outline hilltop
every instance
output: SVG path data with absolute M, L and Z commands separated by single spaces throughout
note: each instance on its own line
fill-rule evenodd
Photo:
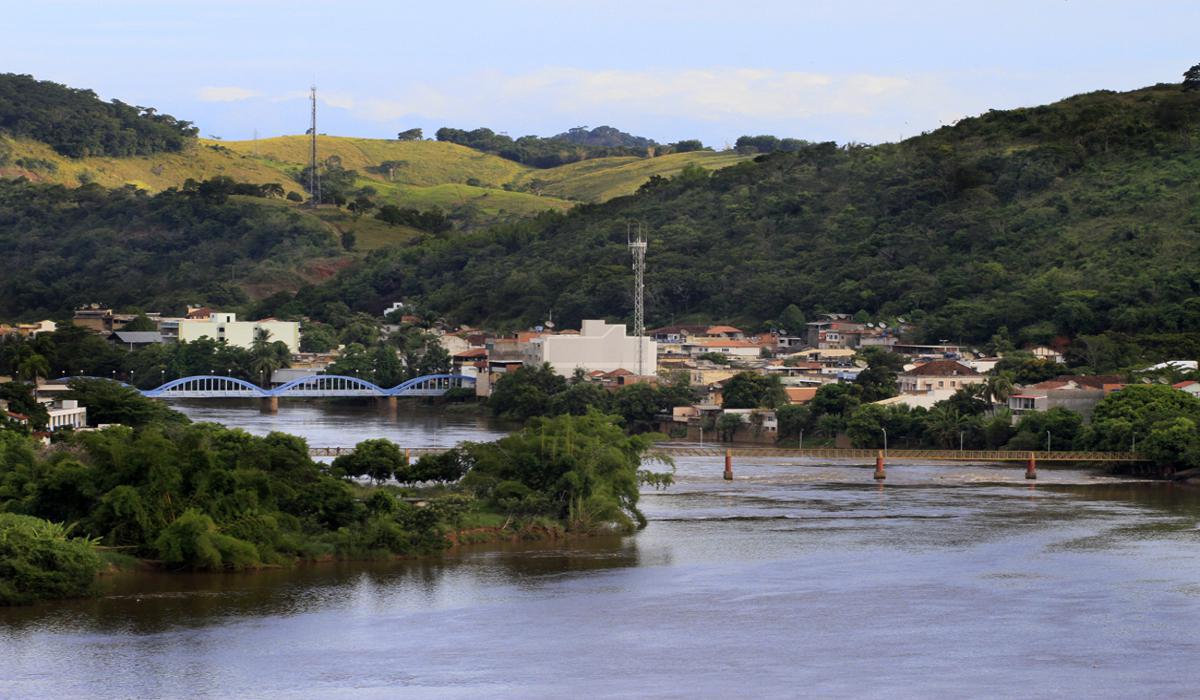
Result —
M 351 297 L 363 309 L 378 309 L 386 299 L 411 298 L 459 321 L 517 327 L 540 321 L 549 310 L 567 327 L 585 317 L 627 318 L 631 308 L 626 224 L 644 221 L 650 228 L 647 316 L 653 324 L 698 317 L 733 319 L 752 327 L 767 325 L 792 303 L 809 315 L 829 311 L 852 312 L 867 320 L 903 316 L 918 323 L 925 338 L 1006 344 L 1068 342 L 1099 365 L 1105 357 L 1140 352 L 1200 355 L 1200 152 L 1200 93 L 1173 84 L 1124 93 L 1096 92 L 1033 108 L 990 112 L 902 142 L 869 147 L 805 144 L 716 171 L 688 167 L 670 179 L 653 177 L 635 195 L 443 241 L 388 251 L 344 272 L 309 301 Z

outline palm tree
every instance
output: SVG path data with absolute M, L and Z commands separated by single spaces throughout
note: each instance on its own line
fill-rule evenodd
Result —
M 929 413 L 927 419 L 927 432 L 942 447 L 952 448 L 956 445 L 960 434 L 969 423 L 969 418 L 961 414 L 957 408 L 946 404 L 938 403 Z
M 18 377 L 27 379 L 36 384 L 39 377 L 46 377 L 49 373 L 49 366 L 45 357 L 39 354 L 34 353 L 29 355 L 22 359 L 18 365 L 17 371 Z
M 995 416 L 995 403 L 1006 404 L 1009 397 L 1013 394 L 1014 388 L 1011 373 L 1003 372 L 996 375 L 990 376 L 984 384 L 985 391 L 984 395 L 989 404 L 991 415 Z

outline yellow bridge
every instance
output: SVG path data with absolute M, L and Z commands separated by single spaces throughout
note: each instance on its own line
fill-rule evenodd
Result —
M 772 447 L 689 445 L 661 443 L 655 449 L 672 456 L 698 456 L 721 457 L 727 453 L 736 458 L 804 458 L 858 460 L 873 460 L 882 453 L 886 461 L 1026 462 L 1032 457 L 1039 462 L 1142 462 L 1149 461 L 1144 455 L 1132 452 L 1072 451 L 955 450 L 857 449 L 822 448 L 806 449 Z M 308 454 L 318 457 L 335 457 L 352 453 L 354 447 L 311 447 Z M 402 449 L 412 458 L 444 452 L 447 448 L 437 447 L 410 447 Z

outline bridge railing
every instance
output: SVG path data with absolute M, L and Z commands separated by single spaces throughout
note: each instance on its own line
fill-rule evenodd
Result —
M 342 375 L 315 374 L 296 379 L 274 388 L 264 388 L 242 379 L 223 375 L 197 375 L 171 380 L 156 388 L 140 391 L 144 396 L 155 398 L 226 398 L 249 397 L 263 398 L 280 397 L 338 397 L 439 396 L 454 388 L 474 386 L 476 378 L 464 375 L 447 374 L 429 375 L 415 378 L 388 389 L 361 378 Z M 64 378 L 56 381 L 67 382 L 72 378 Z
M 1138 462 L 1149 461 L 1144 455 L 1130 452 L 1068 451 L 947 450 L 889 450 L 885 453 L 887 461 L 1017 462 L 1026 462 L 1031 455 L 1039 462 Z M 723 456 L 727 451 L 737 458 L 777 458 L 781 457 L 855 460 L 865 463 L 873 461 L 884 450 L 855 448 L 822 448 L 808 449 L 765 447 L 728 447 L 716 445 L 686 445 L 659 443 L 654 448 L 673 456 Z M 337 456 L 353 452 L 354 447 L 312 447 L 309 451 L 311 456 Z M 406 449 L 412 455 L 442 453 L 448 448 L 411 447 Z

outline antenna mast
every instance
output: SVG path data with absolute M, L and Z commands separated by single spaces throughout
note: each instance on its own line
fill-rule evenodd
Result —
M 319 175 L 317 167 L 317 122 L 316 118 L 317 110 L 316 89 L 314 84 L 310 89 L 311 108 L 310 147 L 310 165 L 309 182 L 310 202 L 313 207 L 317 206 L 321 200 Z
M 647 243 L 644 237 L 641 222 L 637 226 L 637 234 L 635 239 L 629 238 L 628 224 L 627 231 L 628 246 L 633 257 L 633 269 L 635 273 L 634 307 L 634 334 L 638 340 L 638 377 L 644 376 L 644 342 L 643 338 L 645 334 L 644 321 L 644 283 Z

